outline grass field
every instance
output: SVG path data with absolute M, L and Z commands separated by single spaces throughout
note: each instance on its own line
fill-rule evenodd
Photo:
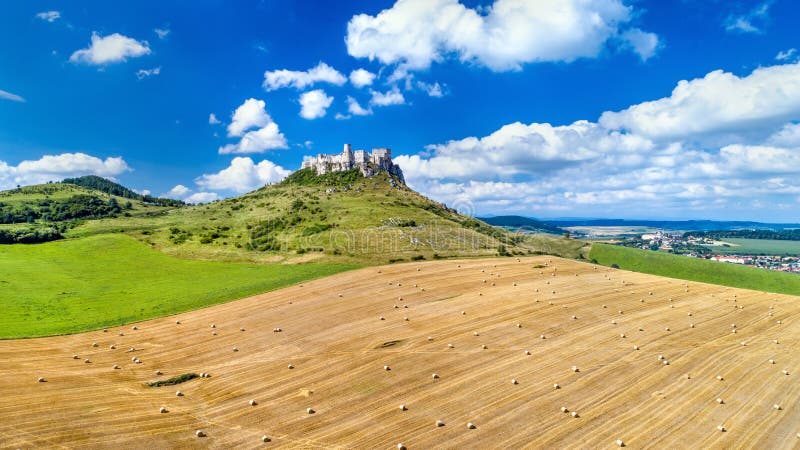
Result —
M 263 265 L 182 260 L 162 254 L 129 237 L 121 235 L 100 235 L 86 238 L 33 245 L 0 245 L 0 338 L 14 338 L 71 333 L 148 319 L 199 308 L 286 286 L 303 280 L 328 275 L 350 269 L 355 266 L 337 264 Z
M 400 264 L 346 272 L 232 302 L 128 326 L 66 336 L 0 341 L 0 448 L 131 448 L 230 449 L 296 448 L 396 449 L 399 442 L 410 450 L 511 448 L 574 449 L 618 449 L 617 438 L 629 449 L 797 449 L 800 429 L 800 304 L 797 297 L 722 287 L 612 269 L 575 261 L 542 256 L 530 258 L 469 259 Z M 146 384 L 175 378 L 186 380 L 175 386 L 150 387 Z M 188 379 L 193 373 L 211 376 Z
M 615 263 L 622 269 L 674 278 L 763 291 L 796 295 L 800 294 L 800 276 L 792 274 L 699 259 L 665 253 L 604 244 L 594 244 L 589 254 L 590 258 L 603 265 L 610 266 Z
M 734 254 L 757 255 L 800 255 L 800 241 L 760 239 L 725 238 L 724 242 L 732 244 L 730 247 L 718 246 L 711 246 L 712 252 L 716 254 Z

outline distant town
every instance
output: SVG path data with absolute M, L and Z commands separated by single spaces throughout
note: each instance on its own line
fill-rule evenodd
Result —
M 772 255 L 766 254 L 754 255 L 752 251 L 748 252 L 736 253 L 736 247 L 728 243 L 705 236 L 702 232 L 697 234 L 662 231 L 657 231 L 650 233 L 644 233 L 638 238 L 630 237 L 616 243 L 620 245 L 656 251 L 665 251 L 690 257 L 734 264 L 746 265 L 769 270 L 796 273 L 800 273 L 800 255 L 776 254 Z M 787 248 L 783 250 L 790 251 L 789 245 L 793 244 L 797 241 L 786 241 Z M 775 242 L 770 240 L 763 240 L 767 242 Z

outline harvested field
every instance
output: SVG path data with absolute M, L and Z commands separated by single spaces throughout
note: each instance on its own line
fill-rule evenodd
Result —
M 68 336 L 0 342 L 0 448 L 61 447 L 154 448 L 165 447 L 260 448 L 269 447 L 427 448 L 617 448 L 621 444 L 630 448 L 793 448 L 800 444 L 800 298 L 669 279 L 554 258 L 535 257 L 413 263 L 348 272 L 226 304 L 128 326 Z M 189 373 L 201 375 L 177 386 L 149 387 L 147 383 Z

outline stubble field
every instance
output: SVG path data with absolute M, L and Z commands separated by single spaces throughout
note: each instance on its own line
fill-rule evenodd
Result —
M 157 448 L 168 447 L 257 448 L 261 447 L 346 448 L 490 448 L 617 448 L 617 439 L 628 448 L 793 448 L 800 442 L 800 351 L 800 304 L 796 297 L 722 287 L 639 274 L 556 258 L 536 257 L 414 263 L 353 271 L 221 305 L 128 326 L 68 336 L 0 342 L 0 448 Z M 210 374 L 175 386 L 149 387 L 146 383 L 187 373 Z

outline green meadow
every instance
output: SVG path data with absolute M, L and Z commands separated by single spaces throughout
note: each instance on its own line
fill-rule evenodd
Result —
M 124 234 L 96 236 L 31 245 L 4 245 L 0 247 L 0 339 L 43 336 L 73 333 L 134 322 L 200 308 L 252 295 L 308 280 L 356 268 L 350 264 L 252 264 L 178 259 L 152 249 L 145 244 Z
M 665 253 L 604 244 L 593 244 L 589 254 L 590 258 L 605 266 L 617 265 L 620 269 L 680 279 L 769 292 L 800 295 L 800 275 L 778 272 L 732 264 L 718 262 Z

